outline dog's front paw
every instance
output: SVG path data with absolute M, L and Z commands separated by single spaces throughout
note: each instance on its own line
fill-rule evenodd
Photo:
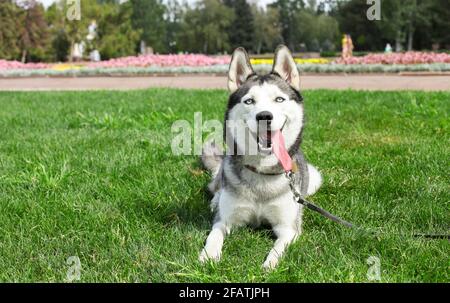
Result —
M 262 267 L 267 271 L 271 271 L 271 270 L 275 269 L 278 264 L 278 257 L 270 256 L 268 256 L 264 263 Z
M 205 249 L 203 249 L 200 254 L 199 259 L 200 262 L 203 263 L 207 262 L 209 260 L 214 261 L 216 262 L 220 260 L 221 255 L 220 251 L 208 251 Z

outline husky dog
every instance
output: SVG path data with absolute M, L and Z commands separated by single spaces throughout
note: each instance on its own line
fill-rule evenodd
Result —
M 228 106 L 225 116 L 225 138 L 228 146 L 233 145 L 225 154 L 215 143 L 207 142 L 203 148 L 202 159 L 204 166 L 212 172 L 213 180 L 208 187 L 214 196 L 211 202 L 212 208 L 216 213 L 212 229 L 207 238 L 206 243 L 199 257 L 201 262 L 220 259 L 224 238 L 235 227 L 246 225 L 257 226 L 264 223 L 271 225 L 277 238 L 263 265 L 267 269 L 275 268 L 288 245 L 294 241 L 301 233 L 303 206 L 295 202 L 283 169 L 274 153 L 270 152 L 274 145 L 281 144 L 280 148 L 285 149 L 299 170 L 295 175 L 295 183 L 297 190 L 304 196 L 311 195 L 318 190 L 322 182 L 321 175 L 315 167 L 307 163 L 299 147 L 304 123 L 304 108 L 300 90 L 299 72 L 289 49 L 282 45 L 277 48 L 271 73 L 264 75 L 258 75 L 254 72 L 245 49 L 239 47 L 234 51 L 228 73 L 228 88 L 230 92 Z M 246 152 L 248 143 L 236 139 L 238 132 L 247 132 L 257 140 L 257 152 L 253 154 Z M 245 126 L 234 131 L 230 131 L 230 122 L 243 121 Z M 275 139 L 275 133 L 281 136 L 284 140 Z

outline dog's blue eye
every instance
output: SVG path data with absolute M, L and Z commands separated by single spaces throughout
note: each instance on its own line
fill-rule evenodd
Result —
M 245 104 L 250 105 L 255 103 L 254 99 L 250 99 L 252 98 L 248 99 L 247 99 L 243 101 Z
M 280 103 L 286 100 L 282 97 L 278 97 L 274 100 L 279 103 Z

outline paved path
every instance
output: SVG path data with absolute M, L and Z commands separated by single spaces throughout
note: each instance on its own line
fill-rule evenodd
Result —
M 165 77 L 161 76 L 135 77 L 98 77 L 64 78 L 26 78 L 0 79 L 0 90 L 75 90 L 110 89 L 116 90 L 141 89 L 152 87 L 191 88 L 202 89 L 217 88 L 226 89 L 226 77 L 222 76 L 215 76 L 183 75 L 178 77 L 171 76 Z M 450 75 L 443 75 L 426 76 L 386 75 L 305 75 L 301 77 L 302 89 L 342 89 L 369 90 L 425 90 L 429 91 L 444 90 L 450 91 Z

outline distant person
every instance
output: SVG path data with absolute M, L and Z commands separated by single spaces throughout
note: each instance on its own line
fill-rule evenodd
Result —
M 77 62 L 82 60 L 83 56 L 84 48 L 82 43 L 74 43 L 72 51 L 72 57 L 73 61 Z
M 347 34 L 345 34 L 342 40 L 342 58 L 347 59 L 347 58 L 351 58 L 353 55 L 353 51 L 354 47 L 352 41 L 351 36 Z
M 387 42 L 385 49 L 385 53 L 392 53 L 392 47 L 389 42 L 388 44 Z

